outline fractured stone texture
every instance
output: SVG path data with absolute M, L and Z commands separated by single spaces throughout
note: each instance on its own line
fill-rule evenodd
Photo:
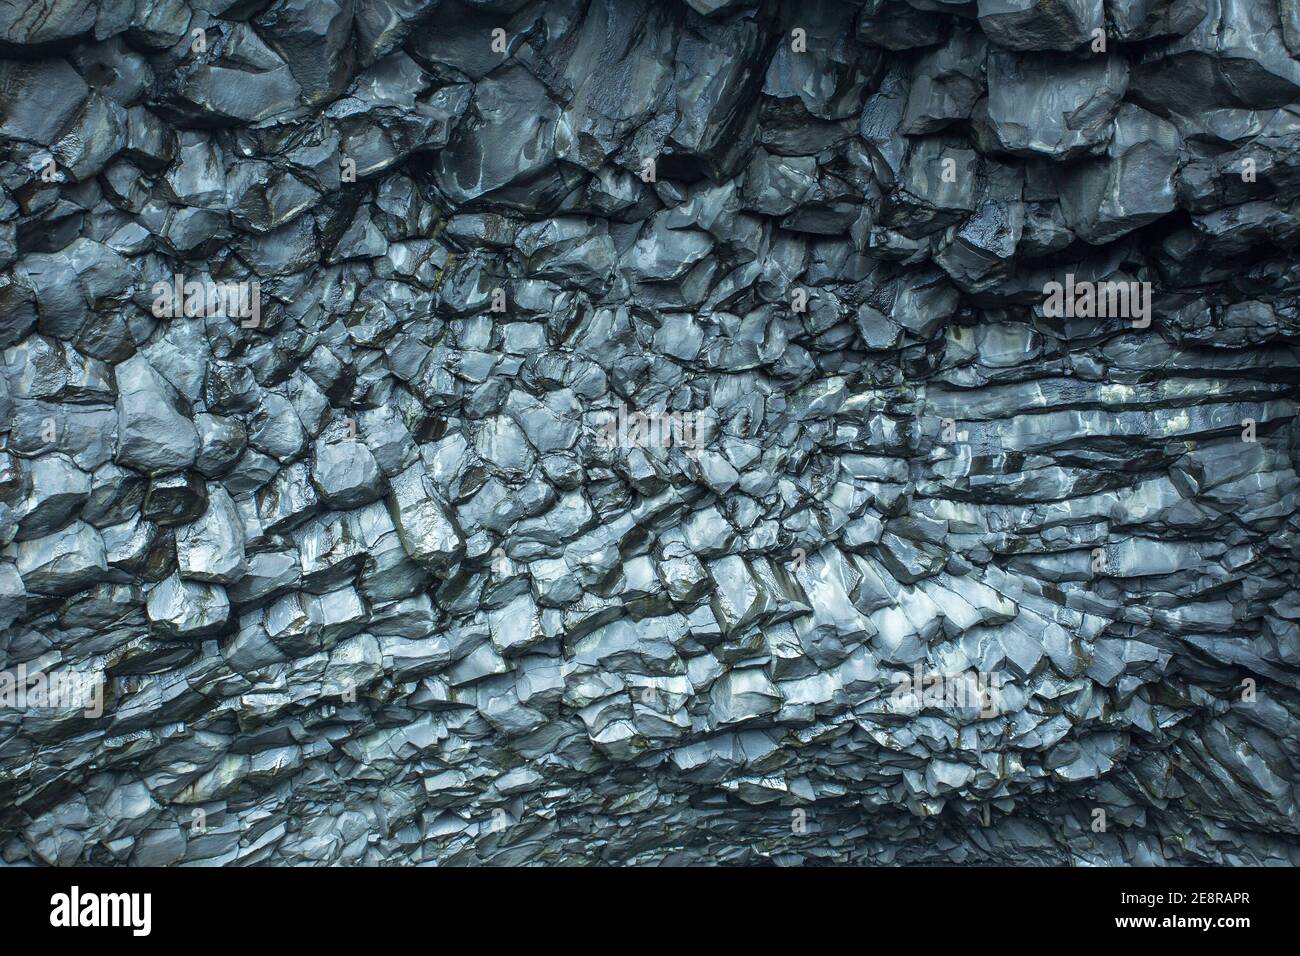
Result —
M 1279 0 L 259 0 L 31 0 L 0 11 L 0 672 L 106 674 L 102 713 L 0 700 L 0 860 L 64 864 L 1300 863 L 1300 481 L 1300 273 L 1300 23 Z M 994 682 L 980 699 L 898 693 L 918 676 Z M 1053 282 L 1089 295 L 1054 309 L 1045 296 Z

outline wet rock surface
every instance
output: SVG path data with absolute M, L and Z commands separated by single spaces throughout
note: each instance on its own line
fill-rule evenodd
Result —
M 1292 5 L 1271 0 L 730 2 L 707 0 L 379 0 L 91 3 L 47 0 L 0 9 L 0 860 L 10 863 L 180 864 L 863 863 L 1300 864 L 1299 310 L 1300 46 Z M 100 701 L 18 697 L 17 674 L 101 676 Z

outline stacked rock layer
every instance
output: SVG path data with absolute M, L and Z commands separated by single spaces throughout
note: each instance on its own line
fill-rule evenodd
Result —
M 1300 863 L 1300 565 L 1297 398 L 1300 393 L 1300 7 L 1292 0 L 760 0 L 33 0 L 0 10 L 0 860 L 51 864 Z M 79 678 L 95 699 L 69 699 Z

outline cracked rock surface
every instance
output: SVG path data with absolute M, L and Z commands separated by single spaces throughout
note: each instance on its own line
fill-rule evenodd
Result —
M 1281 0 L 188 0 L 34 0 L 0 5 L 0 857 L 8 864 L 1300 864 L 1300 420 L 1300 20 Z M 97 676 L 100 702 L 22 698 L 17 677 Z

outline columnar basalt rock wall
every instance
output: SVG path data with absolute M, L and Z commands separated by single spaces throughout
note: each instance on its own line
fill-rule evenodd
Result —
M 155 864 L 881 863 L 1296 864 L 1298 839 L 1300 336 L 1300 10 L 1292 0 L 758 0 L 33 0 L 0 8 L 0 855 L 4 862 Z

